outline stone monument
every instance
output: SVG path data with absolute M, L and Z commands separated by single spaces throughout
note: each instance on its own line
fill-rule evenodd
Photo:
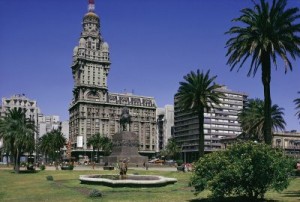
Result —
M 125 160 L 128 164 L 135 165 L 141 165 L 145 162 L 148 162 L 148 157 L 142 156 L 138 153 L 139 142 L 139 138 L 137 134 L 128 130 L 130 130 L 131 116 L 129 113 L 129 109 L 127 107 L 123 107 L 120 119 L 120 124 L 121 132 L 119 132 L 112 136 L 112 138 L 113 146 L 111 155 L 103 158 L 104 162 L 108 163 L 109 165 L 122 162 Z

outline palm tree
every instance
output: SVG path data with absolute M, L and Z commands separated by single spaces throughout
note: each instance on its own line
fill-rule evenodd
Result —
M 298 98 L 294 100 L 294 102 L 296 106 L 296 110 L 298 110 L 296 113 L 296 117 L 297 115 L 299 120 L 300 118 L 300 98 Z M 300 94 L 300 90 L 298 93 Z
M 264 113 L 264 101 L 260 99 L 249 99 L 246 103 L 244 108 L 243 109 L 238 115 L 238 119 L 241 124 L 242 129 L 243 131 L 242 135 L 247 139 L 252 139 L 260 141 L 261 141 L 265 140 L 264 139 L 263 133 L 264 134 L 263 128 L 265 120 Z M 284 115 L 283 111 L 284 109 L 279 107 L 278 105 L 273 105 L 271 108 L 271 123 L 272 131 L 277 131 L 279 130 L 284 131 L 286 123 L 285 122 L 283 116 Z
M 35 142 L 34 141 L 34 134 L 37 130 L 34 121 L 26 117 L 26 110 L 19 108 L 13 108 L 12 110 L 8 110 L 7 116 L 0 120 L 0 136 L 3 140 L 5 147 L 10 149 L 10 152 L 14 159 L 14 168 L 16 173 L 20 173 L 19 172 L 20 155 L 24 152 L 29 152 L 31 153 L 34 149 Z
M 264 115 L 265 119 L 263 127 L 265 142 L 270 145 L 272 141 L 271 104 L 270 84 L 271 80 L 271 61 L 277 66 L 276 56 L 279 56 L 284 61 L 286 73 L 288 69 L 292 70 L 292 66 L 288 56 L 294 59 L 300 55 L 300 51 L 299 47 L 300 41 L 300 37 L 297 35 L 300 30 L 300 24 L 294 23 L 300 17 L 298 8 L 286 8 L 287 3 L 286 0 L 274 0 L 271 6 L 264 0 L 260 0 L 260 4 L 254 3 L 254 9 L 246 8 L 241 10 L 242 16 L 232 20 L 245 25 L 245 27 L 239 26 L 232 27 L 226 34 L 235 35 L 226 42 L 226 46 L 228 49 L 226 56 L 230 56 L 227 62 L 230 66 L 232 71 L 239 63 L 238 71 L 242 67 L 247 59 L 252 56 L 250 67 L 248 74 L 249 77 L 251 74 L 255 75 L 259 67 L 261 67 L 262 73 L 262 81 L 264 88 Z
M 177 102 L 176 104 L 178 108 L 184 112 L 189 112 L 194 113 L 198 116 L 199 126 L 199 157 L 202 157 L 204 154 L 204 126 L 203 128 L 204 120 L 204 114 L 205 110 L 208 111 L 216 105 L 220 104 L 220 97 L 224 96 L 222 92 L 215 91 L 222 86 L 213 83 L 217 76 L 210 77 L 208 70 L 205 74 L 198 69 L 196 73 L 192 71 L 183 77 L 185 81 L 179 83 L 180 86 L 176 95 Z
M 89 138 L 88 139 L 87 144 L 93 146 L 93 150 L 97 149 L 97 160 L 99 163 L 99 151 L 101 148 L 104 154 L 105 155 L 109 155 L 110 151 L 111 153 L 112 145 L 112 140 L 107 137 L 102 136 L 100 133 L 97 133 L 95 134 Z
M 46 164 L 48 161 L 48 157 L 51 153 L 52 148 L 51 133 L 46 133 L 46 134 L 39 138 L 39 149 L 43 154 L 44 158 L 45 156 Z
M 112 150 L 113 144 L 110 138 L 106 137 L 102 137 L 102 148 L 103 154 L 104 156 L 108 156 L 111 152 Z
M 60 150 L 66 143 L 66 138 L 64 137 L 62 132 L 58 129 L 53 129 L 53 130 L 49 132 L 42 136 L 39 140 L 39 148 L 44 154 L 46 158 L 46 162 L 47 160 L 47 156 L 51 156 L 52 160 L 58 160 L 60 154 Z

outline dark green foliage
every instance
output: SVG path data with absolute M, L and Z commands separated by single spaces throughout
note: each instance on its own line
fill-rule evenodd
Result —
M 34 121 L 26 117 L 26 110 L 19 108 L 12 108 L 14 109 L 9 109 L 5 117 L 0 118 L 0 137 L 3 141 L 3 145 L 4 151 L 10 154 L 13 157 L 15 173 L 19 173 L 20 159 L 21 154 L 25 152 L 32 153 L 34 149 L 35 143 L 34 138 L 34 134 L 37 130 Z
M 288 177 L 292 174 L 294 165 L 293 160 L 286 156 L 282 150 L 272 148 L 264 144 L 250 142 L 246 142 L 241 144 L 236 144 L 225 151 L 219 151 L 206 155 L 197 162 L 195 166 L 195 172 L 191 178 L 190 185 L 194 187 L 197 194 L 205 189 L 208 189 L 212 191 L 212 196 L 217 198 L 231 196 L 244 196 L 248 198 L 263 198 L 267 190 L 273 189 L 277 191 L 281 191 L 289 186 L 289 181 Z
M 181 166 L 183 164 L 183 160 L 176 160 L 177 166 Z
M 40 170 L 45 170 L 46 166 L 45 168 L 45 165 L 40 165 Z
M 163 156 L 168 159 L 169 158 L 178 159 L 178 155 L 181 151 L 181 147 L 177 144 L 175 139 L 174 138 L 170 138 L 172 139 L 169 139 L 167 144 L 165 148 L 166 149 L 164 149 L 160 151 L 160 155 Z
M 248 99 L 244 106 L 242 110 L 238 115 L 238 119 L 241 124 L 241 127 L 243 131 L 243 135 L 245 139 L 260 141 L 264 141 L 263 130 L 263 126 L 265 121 L 264 112 L 264 101 L 260 99 Z M 279 130 L 284 131 L 286 123 L 285 122 L 283 117 L 284 113 L 283 112 L 284 109 L 275 104 L 271 106 L 271 123 L 272 129 L 273 131 L 277 131 Z
M 74 168 L 74 166 L 70 164 L 70 165 L 61 166 L 61 170 L 73 170 Z
M 46 157 L 49 156 L 53 159 L 51 160 L 58 160 L 60 156 L 60 153 L 56 152 L 59 151 L 65 145 L 66 141 L 66 139 L 60 129 L 53 129 L 53 130 L 47 133 L 40 138 L 39 139 L 39 148 L 40 150 Z M 47 158 L 46 159 L 47 161 Z
M 97 133 L 88 138 L 87 143 L 90 147 L 91 145 L 93 146 L 93 150 L 97 149 L 97 157 L 98 163 L 100 159 L 99 156 L 99 151 L 101 148 L 103 153 L 106 157 L 107 156 L 111 153 L 113 144 L 112 145 L 112 140 L 110 138 L 106 137 L 105 136 L 100 134 L 101 133 Z
M 298 118 L 299 120 L 300 118 L 300 98 L 296 98 L 294 101 L 294 102 L 296 106 L 295 110 L 296 109 L 297 110 L 296 115 Z M 300 91 L 297 93 L 300 94 Z
M 299 9 L 296 7 L 291 8 L 287 6 L 287 0 L 275 0 L 270 4 L 271 1 L 263 0 L 258 1 L 253 1 L 253 8 L 245 8 L 241 10 L 241 16 L 232 20 L 238 24 L 234 26 L 225 34 L 230 34 L 231 38 L 226 42 L 226 46 L 228 49 L 227 56 L 229 56 L 227 64 L 231 66 L 232 71 L 236 66 L 238 70 L 243 66 L 249 67 L 248 76 L 253 75 L 254 77 L 259 67 L 261 70 L 261 76 L 264 89 L 264 113 L 265 119 L 263 129 L 264 138 L 267 144 L 272 145 L 271 106 L 271 91 L 270 87 L 271 79 L 271 68 L 272 62 L 277 69 L 277 56 L 283 60 L 286 73 L 288 69 L 292 70 L 292 66 L 290 58 L 295 59 L 300 56 L 300 50 L 299 46 L 300 40 L 299 34 L 300 30 L 299 17 L 300 19 Z M 248 59 L 251 61 L 250 65 L 243 65 Z
M 53 176 L 48 176 L 45 178 L 49 181 L 53 181 L 54 180 Z
M 102 197 L 102 193 L 98 190 L 97 189 L 93 189 L 89 194 L 89 197 Z

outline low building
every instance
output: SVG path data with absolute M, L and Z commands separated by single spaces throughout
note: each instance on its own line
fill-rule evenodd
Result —
M 278 132 L 274 132 L 273 137 L 272 143 L 272 147 L 277 148 L 281 148 L 285 151 L 287 155 L 300 159 L 300 133 L 295 130 L 291 130 L 291 131 Z M 246 141 L 242 136 L 240 137 L 235 137 L 231 136 L 233 137 L 228 137 L 221 139 L 222 149 L 226 149 L 232 145 L 233 144 L 242 142 Z
M 298 132 L 295 130 L 290 130 L 292 131 L 278 132 L 274 133 L 273 138 L 272 146 L 275 147 L 284 149 L 287 155 L 293 156 L 298 159 L 300 158 L 300 132 Z

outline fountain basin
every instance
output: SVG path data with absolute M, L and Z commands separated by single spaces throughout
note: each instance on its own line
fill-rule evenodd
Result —
M 169 184 L 173 184 L 177 182 L 177 178 L 167 178 L 162 176 L 148 175 L 126 175 L 126 179 L 120 179 L 120 175 L 100 175 L 94 174 L 96 175 L 80 175 L 79 180 L 80 180 L 82 184 L 94 184 L 103 185 L 111 187 L 155 187 L 164 186 Z

